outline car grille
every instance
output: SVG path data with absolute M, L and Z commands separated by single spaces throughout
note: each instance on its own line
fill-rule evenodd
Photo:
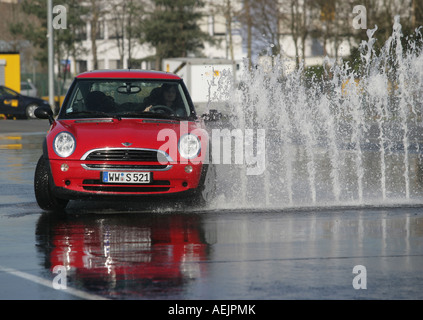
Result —
M 95 161 L 122 161 L 145 162 L 160 162 L 164 163 L 169 161 L 169 157 L 163 152 L 157 150 L 143 149 L 109 149 L 93 150 L 86 155 L 80 160 Z
M 169 163 L 173 160 L 166 152 L 160 150 L 137 148 L 108 148 L 106 149 L 99 149 L 91 150 L 82 156 L 81 161 L 83 160 L 82 167 L 87 170 L 126 170 L 131 171 L 138 170 L 161 171 L 169 170 L 173 166 Z M 130 164 L 127 162 L 134 162 Z

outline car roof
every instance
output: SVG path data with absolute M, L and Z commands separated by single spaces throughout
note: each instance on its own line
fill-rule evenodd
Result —
M 127 69 L 123 70 L 97 70 L 85 72 L 80 74 L 75 77 L 81 79 L 91 78 L 102 79 L 120 79 L 122 78 L 127 79 L 131 78 L 142 79 L 155 79 L 176 80 L 180 80 L 181 78 L 174 74 L 166 72 L 158 71 L 137 70 L 131 69 Z

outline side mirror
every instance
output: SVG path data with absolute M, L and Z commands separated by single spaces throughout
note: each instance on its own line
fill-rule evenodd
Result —
M 51 125 L 54 122 L 53 115 L 51 108 L 43 106 L 41 106 L 36 109 L 34 113 L 37 118 L 42 119 L 48 119 Z

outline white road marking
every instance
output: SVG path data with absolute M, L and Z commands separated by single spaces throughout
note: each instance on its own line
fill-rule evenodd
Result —
M 53 286 L 52 281 L 36 276 L 27 273 L 11 268 L 5 267 L 0 265 L 0 272 L 4 272 L 33 282 L 50 288 L 56 290 Z M 92 294 L 73 288 L 67 287 L 67 288 L 62 290 L 62 291 L 83 299 L 92 300 L 107 300 L 109 299 L 96 295 Z

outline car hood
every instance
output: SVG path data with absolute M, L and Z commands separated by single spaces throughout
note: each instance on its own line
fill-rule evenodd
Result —
M 111 148 L 137 148 L 158 149 L 170 141 L 176 144 L 181 136 L 187 133 L 193 133 L 207 137 L 207 133 L 203 128 L 201 123 L 196 121 L 180 121 L 149 119 L 81 119 L 77 120 L 59 120 L 54 123 L 48 135 L 47 140 L 50 158 L 59 158 L 54 152 L 52 148 L 54 139 L 57 134 L 63 131 L 67 131 L 73 135 L 76 141 L 76 147 L 74 152 L 68 159 L 80 159 L 86 152 L 94 149 Z

